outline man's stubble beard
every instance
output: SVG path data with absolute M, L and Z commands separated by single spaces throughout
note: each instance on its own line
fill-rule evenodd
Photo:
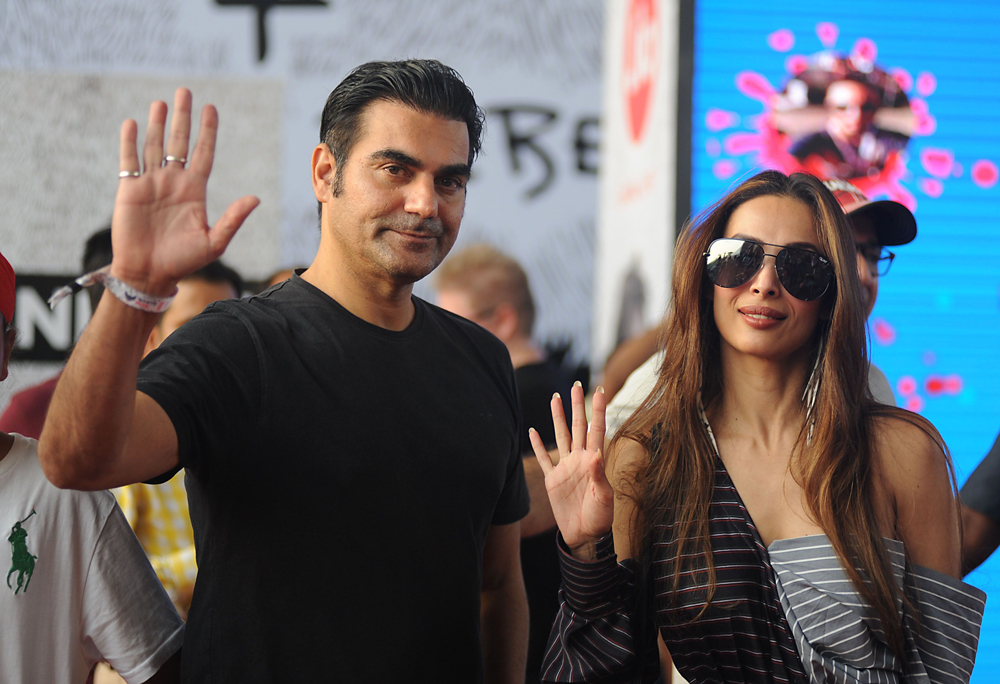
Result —
M 379 255 L 377 261 L 386 275 L 399 282 L 415 283 L 430 274 L 443 260 L 452 248 L 454 241 L 444 244 L 447 232 L 439 218 L 420 219 L 407 214 L 385 217 L 379 220 L 374 239 L 370 242 Z M 388 241 L 394 239 L 390 234 L 399 231 L 427 235 L 434 238 L 434 248 L 427 252 L 411 252 L 404 247 L 392 247 Z

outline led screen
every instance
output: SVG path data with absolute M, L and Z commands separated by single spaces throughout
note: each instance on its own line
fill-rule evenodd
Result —
M 918 236 L 911 244 L 891 248 L 897 255 L 889 273 L 881 278 L 877 302 L 869 320 L 872 359 L 887 375 L 899 405 L 924 415 L 938 427 L 952 452 L 960 485 L 986 453 L 1000 430 L 1000 184 L 1000 54 L 997 50 L 1000 5 L 992 3 L 870 2 L 807 3 L 797 2 L 748 3 L 734 0 L 696 0 L 695 12 L 691 181 L 692 212 L 705 208 L 735 182 L 761 168 L 804 169 L 849 180 L 874 198 L 890 198 L 910 206 L 918 221 Z M 1000 663 L 1000 553 L 968 578 L 990 595 L 973 682 L 990 682 Z

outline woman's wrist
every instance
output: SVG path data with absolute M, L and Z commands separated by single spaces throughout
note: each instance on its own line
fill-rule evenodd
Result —
M 597 559 L 597 540 L 590 540 L 577 545 L 567 545 L 572 556 L 578 560 L 587 561 L 593 561 Z

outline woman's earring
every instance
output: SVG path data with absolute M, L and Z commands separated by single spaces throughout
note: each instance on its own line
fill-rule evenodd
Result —
M 826 340 L 826 330 L 820 338 L 815 359 L 809 379 L 806 384 L 802 399 L 806 410 L 806 420 L 808 424 L 807 440 L 807 444 L 811 443 L 815 424 L 815 418 L 813 414 L 817 396 L 822 377 L 821 363 L 825 352 Z

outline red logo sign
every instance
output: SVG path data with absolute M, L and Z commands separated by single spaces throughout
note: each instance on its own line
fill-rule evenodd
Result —
M 660 38 L 660 28 L 657 4 L 659 0 L 629 0 L 625 23 L 624 54 L 622 80 L 624 86 L 626 117 L 632 142 L 638 143 L 643 137 L 648 121 L 652 99 L 653 89 L 659 68 Z

